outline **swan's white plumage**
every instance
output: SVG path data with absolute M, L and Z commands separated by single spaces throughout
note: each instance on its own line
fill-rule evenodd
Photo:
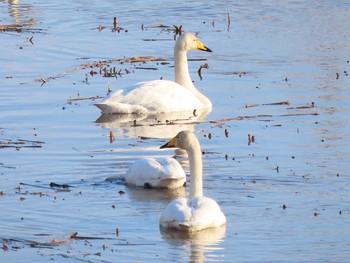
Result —
M 212 105 L 209 99 L 198 91 L 194 86 L 190 77 L 188 69 L 187 52 L 191 50 L 201 50 L 211 52 L 211 50 L 203 45 L 193 34 L 185 33 L 179 37 L 175 44 L 174 53 L 175 82 L 167 80 L 157 80 L 142 82 L 125 89 L 118 90 L 99 103 L 95 104 L 104 113 L 110 113 L 129 114 L 133 113 L 142 114 L 150 114 L 161 113 L 209 108 L 211 109 Z
M 226 223 L 226 219 L 219 206 L 213 199 L 203 196 L 199 197 L 189 198 L 178 198 L 174 200 L 168 205 L 166 209 L 163 213 L 160 220 L 160 225 L 165 228 L 172 229 L 177 229 L 182 231 L 191 232 L 199 231 L 204 229 L 211 228 L 220 227 Z
M 160 219 L 160 227 L 167 229 L 174 229 L 189 232 L 193 232 L 215 227 L 219 227 L 226 224 L 226 218 L 216 201 L 210 198 L 203 196 L 202 192 L 203 188 L 202 181 L 202 161 L 200 145 L 196 137 L 192 132 L 186 131 L 182 131 L 168 143 L 160 148 L 177 147 L 186 150 L 189 157 L 191 177 L 190 178 L 190 191 L 189 198 L 178 198 L 174 200 L 167 206 Z
M 201 102 L 194 94 L 184 87 L 172 81 L 164 80 L 154 80 L 152 81 L 142 82 L 128 88 L 116 91 L 109 98 L 98 104 L 95 105 L 106 113 L 117 113 L 130 114 L 134 113 L 141 114 L 148 114 L 191 110 L 204 108 Z
M 171 158 L 143 158 L 136 161 L 129 169 L 125 176 L 126 182 L 128 185 L 155 188 L 168 188 L 172 189 L 182 187 L 186 181 L 186 176 L 184 171 L 180 164 L 175 159 Z

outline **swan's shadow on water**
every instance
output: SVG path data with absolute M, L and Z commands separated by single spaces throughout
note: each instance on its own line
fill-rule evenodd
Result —
M 194 124 L 204 119 L 211 111 L 211 109 L 203 109 L 200 110 L 177 112 L 154 114 L 149 115 L 133 114 L 102 114 L 95 122 L 104 129 L 115 130 L 117 136 L 126 136 L 134 138 L 136 137 L 155 138 L 169 138 L 174 136 L 179 132 L 185 130 L 194 131 Z
M 219 246 L 224 240 L 226 232 L 226 225 L 216 228 L 211 228 L 203 230 L 198 232 L 190 233 L 180 231 L 176 231 L 167 229 L 160 227 L 160 231 L 162 238 L 172 246 L 176 247 L 178 249 L 179 247 L 184 249 L 190 252 L 190 257 L 188 262 L 205 262 L 206 256 L 210 256 L 211 253 L 215 252 L 215 257 L 218 257 L 217 252 L 223 249 Z M 219 257 L 219 262 L 224 258 Z

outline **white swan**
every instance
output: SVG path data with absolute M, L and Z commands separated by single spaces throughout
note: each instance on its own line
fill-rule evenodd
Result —
M 167 206 L 160 219 L 160 227 L 167 229 L 174 229 L 189 232 L 194 232 L 209 228 L 218 227 L 226 224 L 226 218 L 216 201 L 207 197 L 203 196 L 202 173 L 202 164 L 201 149 L 197 138 L 191 131 L 181 131 L 170 141 L 160 148 L 177 147 L 186 150 L 188 154 L 190 165 L 190 189 L 189 198 L 178 198 L 174 200 Z
M 146 188 L 166 188 L 173 189 L 184 186 L 186 179 L 186 175 L 181 165 L 173 158 L 143 158 L 138 160 L 130 167 L 125 176 L 125 180 L 128 185 L 135 186 L 140 186 Z
M 190 77 L 188 69 L 187 56 L 187 52 L 191 50 L 199 50 L 211 52 L 195 35 L 189 33 L 185 33 L 178 38 L 175 45 L 174 52 L 175 82 L 167 80 L 157 80 L 142 82 L 128 88 L 118 90 L 105 99 L 101 102 L 95 105 L 104 113 L 118 113 L 129 114 L 133 113 L 142 114 L 160 113 L 191 110 L 207 108 L 211 109 L 212 105 L 209 99 L 198 91 L 194 86 Z

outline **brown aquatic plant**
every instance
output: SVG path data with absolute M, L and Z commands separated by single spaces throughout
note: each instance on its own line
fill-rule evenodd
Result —
M 198 70 L 198 74 L 200 78 L 201 81 L 202 79 L 202 74 L 201 73 L 203 68 L 208 69 L 209 67 L 208 63 L 203 64 L 205 65 L 200 65 L 200 66 Z
M 41 78 L 40 81 L 42 82 L 41 86 L 43 86 L 47 81 L 43 78 Z
M 112 89 L 110 87 L 110 82 L 108 82 L 107 93 L 107 97 L 112 91 Z
M 118 18 L 114 17 L 113 22 L 113 28 L 116 29 L 117 25 L 117 19 Z
M 109 134 L 110 144 L 111 144 L 115 141 L 115 137 L 112 131 L 111 130 Z
M 248 145 L 250 145 L 250 144 L 255 142 L 255 136 L 250 134 L 248 134 Z
M 179 37 L 182 33 L 182 25 L 179 26 L 173 25 L 174 29 L 175 27 L 174 32 L 174 40 L 176 40 L 176 36 L 178 35 Z
M 227 19 L 228 23 L 227 28 L 228 33 L 230 30 L 230 23 L 231 23 L 230 19 L 230 15 L 231 14 L 227 13 Z
M 5 242 L 3 242 L 2 250 L 3 249 L 5 251 L 9 250 L 8 249 L 8 244 Z

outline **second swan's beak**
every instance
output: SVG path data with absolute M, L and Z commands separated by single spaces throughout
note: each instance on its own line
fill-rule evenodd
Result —
M 160 147 L 160 149 L 167 148 L 171 148 L 175 147 L 176 139 L 176 137 L 175 137 L 168 142 Z
M 212 52 L 212 50 L 206 47 L 201 41 L 197 39 L 197 46 L 198 50 L 206 51 L 208 52 Z

